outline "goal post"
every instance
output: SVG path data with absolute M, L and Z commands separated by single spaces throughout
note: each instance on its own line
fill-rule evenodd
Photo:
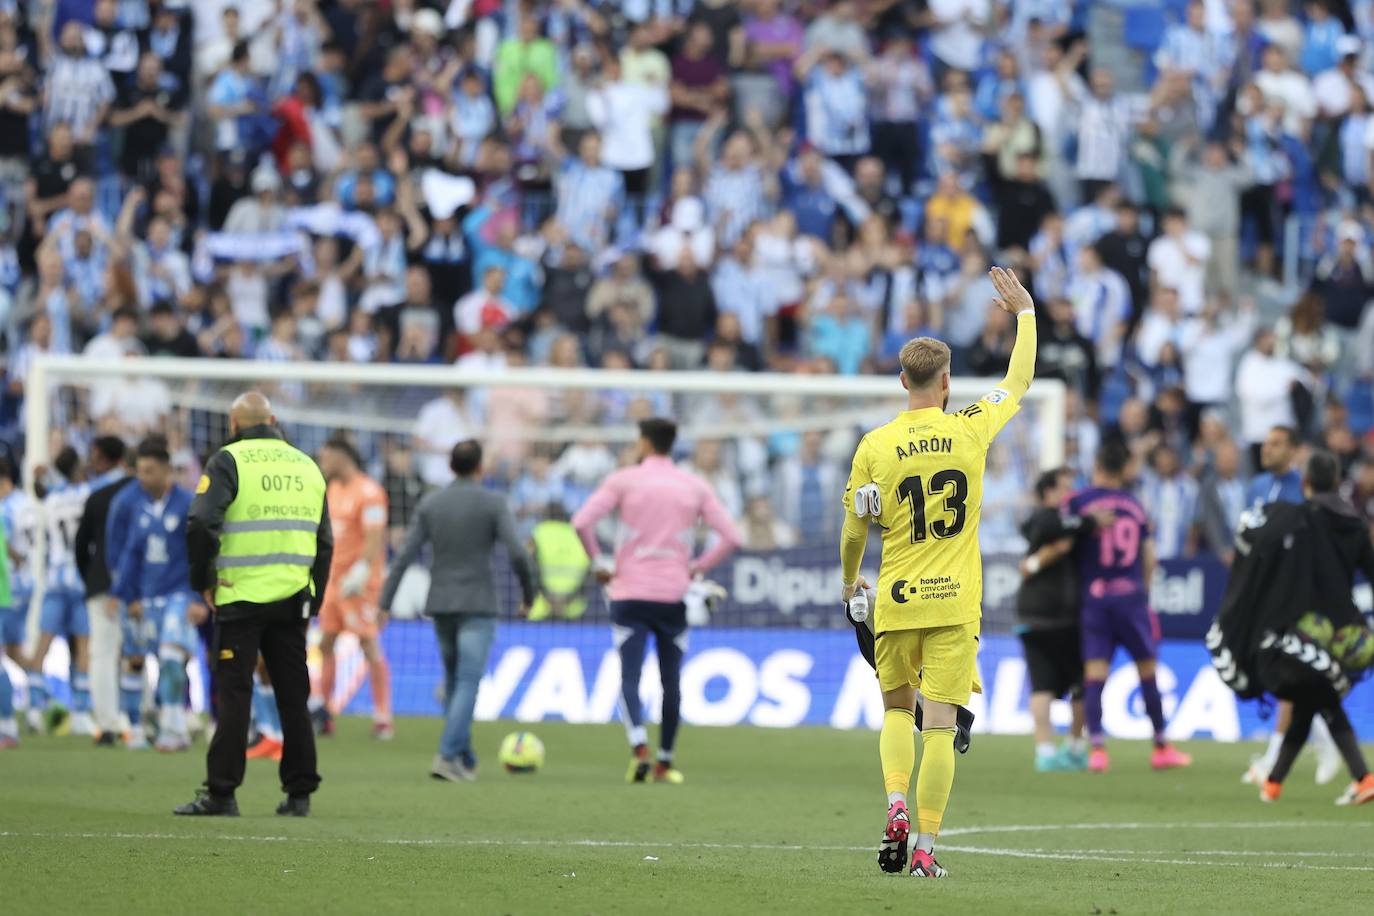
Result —
M 57 448 L 70 444 L 84 454 L 97 434 L 119 434 L 131 447 L 150 431 L 166 434 L 178 483 L 193 488 L 209 455 L 227 440 L 229 404 L 246 389 L 266 392 L 288 440 L 312 454 L 333 435 L 347 435 L 389 498 L 388 543 L 398 547 L 421 496 L 449 479 L 448 452 L 462 438 L 483 442 L 488 481 L 507 496 L 520 542 L 533 546 L 539 533 L 557 528 L 567 549 L 567 518 L 611 471 L 633 460 L 638 418 L 665 414 L 679 422 L 678 458 L 709 482 L 744 532 L 745 546 L 710 574 L 729 594 L 696 635 L 684 669 L 684 718 L 694 723 L 877 725 L 882 709 L 838 606 L 840 501 L 855 446 L 864 432 L 888 421 L 907 406 L 897 377 L 525 368 L 478 372 L 435 366 L 158 358 L 94 359 L 77 356 L 37 357 L 26 379 L 24 484 L 32 496 L 37 468 L 52 467 Z M 612 720 L 618 661 L 608 638 L 609 608 L 585 567 L 575 590 L 521 621 L 515 580 L 500 550 L 496 558 L 498 638 L 477 707 L 478 718 Z M 1011 639 L 1020 517 L 1031 506 L 1035 474 L 1064 462 L 1065 388 L 1057 381 L 1037 380 L 989 453 L 980 535 L 984 558 L 984 631 L 990 666 L 1002 663 L 989 640 Z M 423 562 L 405 572 L 384 638 L 398 714 L 439 715 L 433 687 L 441 676 L 430 630 L 420 620 L 429 571 Z M 370 709 L 361 649 L 343 637 L 335 702 L 349 713 Z M 970 404 L 999 384 L 997 379 L 955 378 L 949 409 Z M 44 578 L 39 569 L 29 621 L 35 639 Z M 31 555 L 37 567 L 46 555 L 46 526 L 40 522 Z M 535 549 L 535 562 L 548 583 L 568 567 L 545 562 Z M 655 709 L 652 662 L 643 680 L 648 708 Z M 881 552 L 875 538 L 864 571 L 875 571 Z M 609 523 L 599 531 L 608 545 L 619 532 Z M 50 658 L 49 673 L 57 684 L 65 675 Z

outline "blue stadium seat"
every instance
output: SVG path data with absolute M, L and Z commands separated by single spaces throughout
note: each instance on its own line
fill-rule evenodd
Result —
M 1123 35 L 1126 47 L 1148 54 L 1153 54 L 1162 41 L 1166 25 L 1166 16 L 1161 8 L 1149 6 L 1127 8 L 1124 12 Z
M 1374 382 L 1357 379 L 1351 383 L 1345 398 L 1350 427 L 1357 436 L 1363 436 L 1374 428 Z

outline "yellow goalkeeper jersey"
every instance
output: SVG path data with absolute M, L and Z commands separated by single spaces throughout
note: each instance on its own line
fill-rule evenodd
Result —
M 856 577 L 867 538 L 867 520 L 854 515 L 853 491 L 871 482 L 880 490 L 881 514 L 875 521 L 882 527 L 882 558 L 876 590 L 875 632 L 961 625 L 981 618 L 982 576 L 979 530 L 986 453 L 993 439 L 1019 409 L 1021 397 L 1028 388 L 1035 360 L 1035 317 L 1027 311 L 1018 317 L 1018 334 L 1006 379 L 973 404 L 950 415 L 935 407 L 903 412 L 890 422 L 864 436 L 856 451 L 844 498 L 845 522 L 841 553 L 846 582 Z

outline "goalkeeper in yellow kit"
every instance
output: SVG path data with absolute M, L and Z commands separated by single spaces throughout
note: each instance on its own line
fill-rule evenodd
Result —
M 858 575 L 867 539 L 867 517 L 882 526 L 883 549 L 874 614 L 876 670 L 886 706 L 879 748 L 889 808 L 878 860 L 883 871 L 897 873 L 908 867 L 915 877 L 946 877 L 932 853 L 953 783 L 956 706 L 967 704 L 973 691 L 982 691 L 975 672 L 981 616 L 982 568 L 978 534 L 986 453 L 992 440 L 1014 414 L 1032 379 L 1036 354 L 1036 327 L 1032 298 L 1010 270 L 991 269 L 999 307 L 1016 316 L 1017 334 L 1006 378 L 976 403 L 954 414 L 945 414 L 950 388 L 950 350 L 942 341 L 922 337 L 907 342 L 900 354 L 902 384 L 908 393 L 908 409 L 889 423 L 868 433 L 858 445 L 844 498 L 845 518 L 841 547 L 845 601 L 870 585 Z M 915 759 L 913 729 L 917 688 L 923 696 L 923 753 L 916 785 L 917 841 L 907 861 L 911 824 L 906 801 Z

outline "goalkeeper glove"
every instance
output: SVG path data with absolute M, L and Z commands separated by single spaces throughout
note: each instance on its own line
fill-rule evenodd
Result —
M 714 611 L 716 606 L 726 597 L 727 592 L 721 585 L 698 575 L 689 586 L 683 597 L 688 625 L 701 626 L 709 622 L 710 613 Z
M 370 563 L 364 559 L 360 559 L 353 564 L 341 579 L 340 584 L 341 594 L 345 597 L 360 595 L 366 585 L 371 573 Z

